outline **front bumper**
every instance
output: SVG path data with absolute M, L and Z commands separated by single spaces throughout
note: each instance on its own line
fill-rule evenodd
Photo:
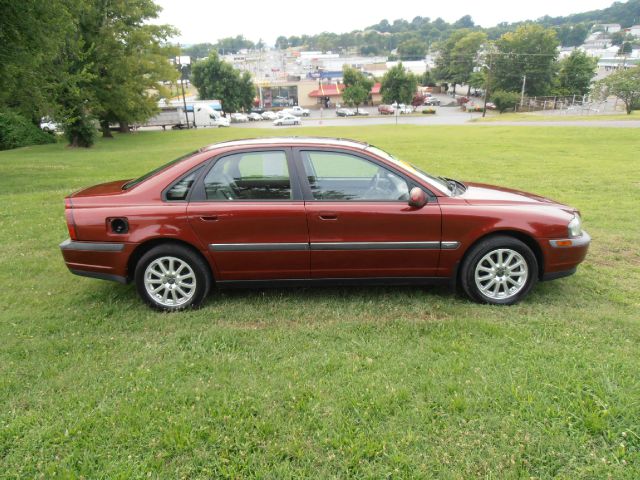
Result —
M 127 283 L 127 260 L 135 247 L 133 244 L 110 242 L 85 242 L 68 239 L 59 245 L 66 265 L 71 272 L 77 275 L 113 281 L 121 283 Z
M 543 280 L 549 280 L 563 277 L 575 273 L 577 267 L 586 257 L 591 240 L 590 235 L 584 231 L 582 235 L 576 238 L 554 239 L 550 239 L 545 242 L 541 242 L 544 251 L 545 261 Z

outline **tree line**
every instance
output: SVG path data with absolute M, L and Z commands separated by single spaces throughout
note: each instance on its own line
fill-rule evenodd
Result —
M 364 29 L 345 33 L 324 32 L 316 35 L 281 36 L 276 39 L 276 47 L 280 49 L 303 47 L 313 50 L 340 52 L 357 52 L 363 55 L 387 55 L 396 50 L 399 60 L 409 60 L 423 58 L 425 53 L 461 29 L 469 29 L 484 33 L 489 40 L 497 40 L 506 33 L 514 31 L 523 25 L 532 24 L 551 29 L 555 32 L 560 45 L 564 47 L 574 47 L 582 44 L 595 24 L 602 23 L 619 23 L 624 28 L 640 23 L 640 0 L 630 0 L 625 3 L 615 2 L 608 8 L 561 17 L 545 16 L 534 21 L 509 23 L 503 22 L 489 28 L 483 28 L 475 24 L 471 16 L 465 15 L 453 23 L 449 23 L 440 18 L 432 19 L 428 17 L 417 16 L 410 21 L 398 19 L 391 22 L 385 19 Z

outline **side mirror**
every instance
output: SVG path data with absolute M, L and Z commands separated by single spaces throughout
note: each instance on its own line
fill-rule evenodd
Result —
M 408 205 L 415 208 L 421 208 L 425 206 L 428 202 L 428 198 L 425 192 L 421 188 L 415 187 L 410 190 Z

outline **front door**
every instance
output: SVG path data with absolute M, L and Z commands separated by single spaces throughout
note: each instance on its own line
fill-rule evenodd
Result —
M 308 232 L 304 205 L 297 182 L 292 182 L 291 149 L 263 149 L 225 155 L 215 161 L 194 193 L 187 210 L 190 224 L 203 243 L 207 245 L 216 270 L 216 281 L 279 279 L 302 279 L 309 278 Z
M 311 277 L 317 278 L 408 277 L 428 277 L 437 275 L 441 236 L 441 211 L 435 199 L 420 209 L 408 206 L 411 182 L 400 173 L 363 154 L 336 150 L 312 150 L 298 149 L 296 153 L 302 172 L 306 200 L 305 204 L 309 234 L 311 261 Z

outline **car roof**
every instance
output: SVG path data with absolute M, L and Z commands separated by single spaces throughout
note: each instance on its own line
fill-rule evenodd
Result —
M 366 143 L 348 139 L 320 137 L 300 137 L 293 136 L 289 137 L 271 137 L 243 139 L 227 141 L 213 144 L 202 148 L 201 151 L 209 151 L 220 148 L 233 147 L 239 147 L 265 145 L 282 145 L 282 144 L 294 146 L 303 145 L 316 145 L 346 147 L 364 149 L 371 145 Z

